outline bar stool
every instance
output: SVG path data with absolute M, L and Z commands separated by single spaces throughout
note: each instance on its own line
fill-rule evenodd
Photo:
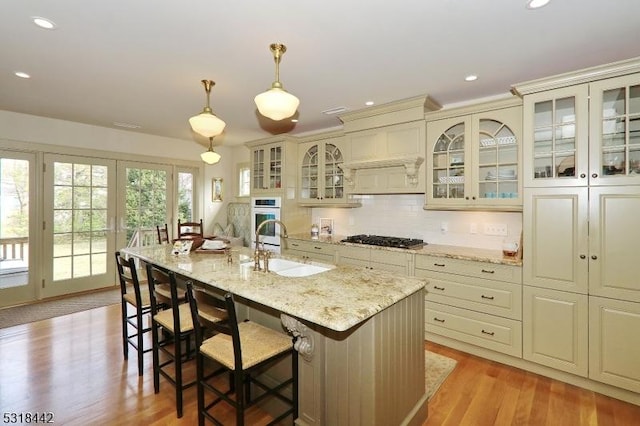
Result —
M 236 409 L 236 425 L 243 426 L 245 410 L 269 396 L 275 397 L 288 404 L 289 408 L 275 418 L 269 425 L 275 424 L 291 415 L 294 422 L 298 415 L 298 358 L 290 336 L 250 321 L 238 323 L 233 296 L 228 292 L 222 300 L 204 291 L 194 290 L 191 283 L 187 283 L 187 298 L 190 306 L 196 341 L 196 356 L 198 411 L 198 425 L 204 426 L 205 418 L 218 425 L 223 424 L 209 411 L 219 402 L 224 401 Z M 291 377 L 273 386 L 269 386 L 252 375 L 254 371 L 263 369 L 287 356 L 291 356 Z M 211 322 L 203 312 L 214 307 L 227 313 L 228 321 Z M 223 373 L 232 373 L 233 380 L 225 390 L 216 378 Z M 248 390 L 252 383 L 264 393 L 251 400 Z M 205 359 L 217 362 L 221 367 L 205 373 Z M 203 340 L 203 327 L 219 332 L 212 337 Z M 215 395 L 213 401 L 205 403 L 205 390 Z M 291 399 L 282 392 L 291 384 Z M 235 393 L 235 399 L 229 396 Z
M 128 353 L 129 345 L 136 349 L 137 353 L 138 373 L 139 377 L 143 375 L 143 357 L 144 353 L 150 352 L 153 347 L 144 348 L 144 343 L 143 338 L 145 333 L 151 331 L 150 320 L 151 307 L 149 293 L 146 288 L 141 288 L 134 259 L 126 259 L 122 257 L 119 251 L 115 251 L 115 255 L 120 285 L 121 294 L 122 338 L 124 359 L 128 361 Z M 146 317 L 149 322 L 149 326 L 145 327 L 143 322 Z M 129 311 L 129 306 L 133 307 L 135 312 L 130 314 Z M 130 328 L 135 329 L 130 335 Z
M 157 395 L 160 390 L 160 375 L 175 387 L 177 416 L 181 418 L 183 414 L 183 390 L 195 384 L 195 380 L 188 383 L 183 383 L 182 364 L 192 357 L 190 340 L 193 333 L 193 327 L 189 305 L 184 303 L 184 298 L 179 298 L 176 276 L 174 272 L 164 270 L 155 265 L 147 264 L 147 274 L 151 308 L 152 324 L 154 391 Z M 169 296 L 163 286 L 168 282 L 169 284 Z M 161 362 L 160 357 L 161 352 L 165 358 Z

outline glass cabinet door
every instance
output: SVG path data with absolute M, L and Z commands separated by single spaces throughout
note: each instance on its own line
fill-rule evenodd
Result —
M 324 193 L 323 197 L 330 200 L 343 199 L 344 197 L 344 182 L 343 171 L 338 166 L 344 162 L 342 154 L 338 147 L 330 142 L 324 145 L 325 152 L 324 159 Z
M 518 187 L 518 139 L 512 130 L 502 122 L 491 119 L 480 119 L 478 124 L 479 132 L 478 162 L 477 166 L 478 176 L 478 195 L 479 199 L 514 198 L 519 198 Z
M 265 189 L 265 161 L 264 157 L 265 151 L 264 149 L 255 149 L 253 152 L 253 161 L 252 179 L 253 183 L 251 188 L 255 190 L 260 190 Z
M 319 172 L 318 167 L 318 145 L 313 145 L 305 153 L 302 161 L 301 170 L 301 191 L 300 196 L 304 199 L 319 199 L 318 184 L 318 176 Z
M 587 184 L 588 160 L 588 128 L 589 124 L 588 111 L 588 85 L 579 85 L 526 96 L 524 106 L 524 156 L 523 169 L 525 186 L 570 186 Z
M 591 143 L 590 162 L 591 184 L 608 183 L 614 184 L 637 183 L 640 177 L 640 75 L 636 74 L 591 84 L 592 105 L 591 112 Z
M 279 145 L 269 148 L 269 189 L 276 189 L 281 188 L 282 184 L 282 169 L 283 165 L 282 154 L 282 147 Z
M 460 122 L 450 127 L 438 137 L 433 149 L 433 189 L 433 198 L 448 199 L 465 199 L 465 164 L 466 160 L 465 139 L 465 122 Z

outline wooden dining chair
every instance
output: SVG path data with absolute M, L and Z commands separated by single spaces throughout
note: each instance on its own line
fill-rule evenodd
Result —
M 168 227 L 166 223 L 165 223 L 163 228 L 159 225 L 156 226 L 157 231 L 158 243 L 159 244 L 171 243 L 170 242 Z
M 293 421 L 298 417 L 298 355 L 293 346 L 292 337 L 250 321 L 238 322 L 233 295 L 228 293 L 222 299 L 202 290 L 194 290 L 192 283 L 187 283 L 187 298 L 190 307 L 196 342 L 196 359 L 198 414 L 198 425 L 203 426 L 206 418 L 215 424 L 223 423 L 212 414 L 213 407 L 223 400 L 236 410 L 236 425 L 241 426 L 245 425 L 244 414 L 246 409 L 270 396 L 274 397 L 282 401 L 288 406 L 285 411 L 276 416 L 269 425 L 277 424 L 291 415 Z M 267 367 L 288 356 L 291 356 L 291 377 L 277 383 L 266 384 L 263 380 L 258 380 L 253 373 L 257 371 L 261 373 Z M 227 313 L 228 321 L 210 321 L 210 313 L 213 308 Z M 226 381 L 217 379 L 218 375 L 231 373 L 232 381 L 225 386 Z M 252 400 L 249 391 L 251 384 L 260 390 L 260 394 Z M 204 339 L 204 329 L 218 332 L 212 337 Z M 205 401 L 205 391 L 214 396 L 210 402 Z M 215 361 L 219 367 L 213 368 L 207 361 Z
M 199 222 L 182 222 L 178 219 L 178 238 L 204 238 L 204 233 L 203 222 L 201 218 Z
M 144 348 L 144 334 L 151 331 L 150 320 L 151 307 L 149 293 L 147 287 L 142 287 L 138 275 L 134 259 L 125 259 L 118 250 L 115 254 L 121 292 L 122 337 L 124 360 L 128 359 L 129 346 L 132 346 L 137 352 L 138 373 L 139 377 L 143 375 L 143 354 L 152 350 L 151 344 L 147 343 L 147 349 Z M 147 326 L 143 323 L 147 320 Z
M 175 387 L 177 417 L 181 418 L 183 414 L 183 390 L 195 384 L 195 380 L 185 383 L 183 379 L 183 364 L 192 358 L 191 338 L 193 334 L 193 327 L 189 305 L 184 302 L 184 296 L 180 298 L 180 293 L 185 294 L 178 287 L 176 273 L 162 269 L 155 265 L 147 264 L 147 276 L 149 288 L 152 322 L 152 337 L 154 388 L 156 395 L 160 390 L 160 375 Z M 169 294 L 162 288 L 169 282 Z

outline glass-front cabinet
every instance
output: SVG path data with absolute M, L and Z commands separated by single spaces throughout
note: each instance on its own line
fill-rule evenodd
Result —
M 525 96 L 524 105 L 524 184 L 528 187 L 557 186 L 640 184 L 640 73 L 535 93 Z
M 346 203 L 348 199 L 345 189 L 345 182 L 344 173 L 340 166 L 344 161 L 342 148 L 344 137 L 341 136 L 301 143 L 298 148 L 300 162 L 299 174 L 298 203 L 304 205 L 320 205 L 329 204 L 333 205 Z
M 640 184 L 640 74 L 630 75 L 591 83 L 590 88 L 591 105 L 590 112 L 590 130 L 591 142 L 589 155 L 590 159 L 589 171 L 592 184 Z
M 277 143 L 261 147 L 254 148 L 252 151 L 252 192 L 258 192 L 278 189 L 282 188 L 283 146 Z
M 438 209 L 475 208 L 479 209 L 517 211 L 522 209 L 521 184 L 519 180 L 520 172 L 520 164 L 521 106 L 507 108 L 433 121 L 427 123 L 428 153 L 432 157 L 427 172 L 427 209 Z

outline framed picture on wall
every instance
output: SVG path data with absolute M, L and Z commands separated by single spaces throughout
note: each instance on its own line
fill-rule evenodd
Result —
M 320 221 L 320 234 L 323 235 L 333 235 L 334 223 L 333 219 L 327 218 L 321 218 Z
M 222 202 L 223 200 L 223 178 L 213 178 L 212 181 L 212 201 L 215 202 Z

